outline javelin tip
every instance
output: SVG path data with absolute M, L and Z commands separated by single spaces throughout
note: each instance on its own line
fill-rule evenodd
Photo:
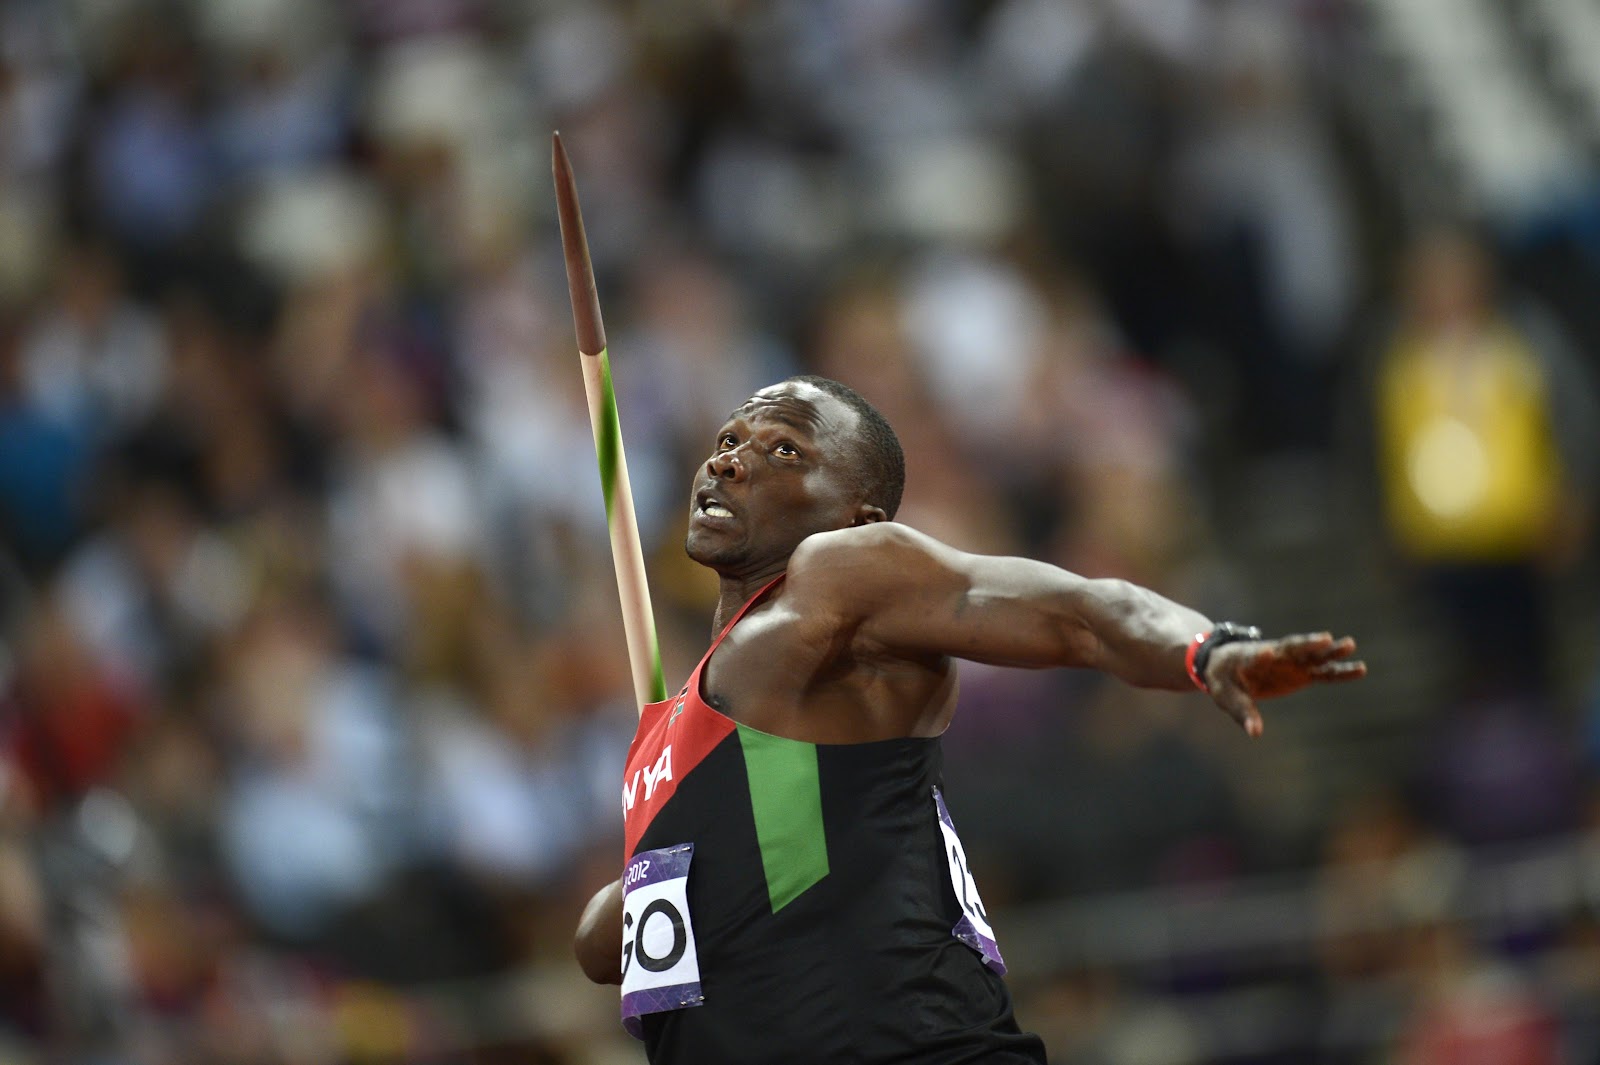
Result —
M 559 224 L 568 283 L 580 354 L 597 355 L 607 346 L 575 179 L 559 131 L 552 133 L 552 170 L 557 202 Z

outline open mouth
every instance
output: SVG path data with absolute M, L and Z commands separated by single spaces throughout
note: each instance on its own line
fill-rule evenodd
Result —
M 720 502 L 707 495 L 701 495 L 697 503 L 697 513 L 703 516 L 716 519 L 732 518 L 732 512 Z

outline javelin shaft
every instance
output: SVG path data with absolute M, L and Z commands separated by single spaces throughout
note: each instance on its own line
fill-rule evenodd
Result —
M 591 422 L 593 430 L 634 688 L 641 710 L 646 703 L 665 700 L 666 692 L 644 562 L 621 434 L 602 318 L 575 182 L 567 155 L 558 133 L 553 136 L 553 170 L 566 271 Z

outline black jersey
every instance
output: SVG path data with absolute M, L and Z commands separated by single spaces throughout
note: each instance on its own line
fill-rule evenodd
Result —
M 646 707 L 629 753 L 623 792 L 626 829 L 623 1014 L 629 1030 L 645 1039 L 652 1065 L 818 1065 L 838 1063 L 1044 1063 L 1042 1043 L 1016 1027 L 998 950 L 939 790 L 942 756 L 938 739 L 907 738 L 848 745 L 817 745 L 774 736 L 737 723 L 706 704 L 699 690 L 704 665 L 728 631 L 768 589 L 764 589 L 728 624 L 677 697 Z

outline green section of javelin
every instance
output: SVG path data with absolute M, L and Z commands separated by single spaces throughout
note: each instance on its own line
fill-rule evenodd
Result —
M 597 458 L 608 525 L 614 521 L 617 475 L 623 448 L 612 375 L 607 348 L 602 348 L 597 356 L 601 371 L 601 390 L 600 419 L 595 431 Z M 658 702 L 666 700 L 666 689 L 659 647 L 652 625 L 650 645 L 652 677 L 651 701 Z
M 600 418 L 595 434 L 597 457 L 608 523 L 614 520 L 615 497 L 619 457 L 622 451 L 622 443 L 614 389 L 607 348 L 603 348 L 597 355 L 601 371 L 601 401 Z
M 829 867 L 821 802 L 817 752 L 815 745 L 768 734 L 741 725 L 737 727 L 747 773 L 754 820 L 772 911 L 776 913 L 828 874 Z
M 651 642 L 652 666 L 652 691 L 650 697 L 651 702 L 660 702 L 665 701 L 667 695 L 658 642 L 653 638 Z

